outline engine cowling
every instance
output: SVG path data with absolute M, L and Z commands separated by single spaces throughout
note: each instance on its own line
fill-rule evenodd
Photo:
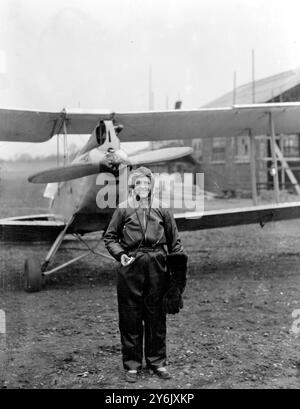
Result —
M 105 121 L 100 121 L 93 131 L 88 141 L 81 151 L 80 153 L 82 154 L 91 150 L 95 148 L 100 147 L 106 142 L 108 130 L 106 128 Z M 123 127 L 122 125 L 118 124 L 119 125 L 114 125 L 114 129 L 115 135 L 116 136 L 122 131 Z

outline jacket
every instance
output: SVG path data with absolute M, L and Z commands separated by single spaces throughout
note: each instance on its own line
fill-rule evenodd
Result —
M 122 203 L 116 208 L 109 225 L 104 235 L 104 242 L 107 250 L 118 262 L 123 254 L 136 249 L 141 245 L 144 247 L 153 247 L 166 245 L 169 253 L 183 252 L 183 249 L 174 217 L 170 209 L 163 207 L 161 202 L 156 199 L 152 199 L 152 205 L 150 209 L 142 209 L 138 204 L 131 196 L 127 201 Z

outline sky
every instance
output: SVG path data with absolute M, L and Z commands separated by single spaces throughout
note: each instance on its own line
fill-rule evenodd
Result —
M 173 108 L 175 101 L 180 98 L 184 109 L 198 108 L 232 89 L 234 72 L 236 72 L 237 86 L 252 80 L 251 57 L 253 48 L 255 52 L 255 78 L 258 79 L 300 66 L 300 29 L 299 20 L 300 0 L 62 0 L 0 0 L 0 107 L 59 111 L 63 108 L 107 109 L 119 112 L 149 110 L 149 73 L 151 65 L 155 109 Z M 22 144 L 0 143 L 0 158 L 9 158 L 24 152 L 39 156 L 56 150 L 55 141 L 42 144 Z M 81 140 L 77 138 L 74 142 L 79 144 Z

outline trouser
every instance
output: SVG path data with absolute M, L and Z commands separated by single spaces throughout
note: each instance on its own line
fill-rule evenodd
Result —
M 122 348 L 123 365 L 126 370 L 141 368 L 143 359 L 143 336 L 144 338 L 144 354 L 147 367 L 154 369 L 166 365 L 166 315 L 163 310 L 162 305 L 162 300 L 168 284 L 168 275 L 166 265 L 166 253 L 163 247 L 150 251 L 138 251 L 134 262 L 128 266 L 121 266 L 118 271 L 117 288 L 119 319 L 119 324 Z

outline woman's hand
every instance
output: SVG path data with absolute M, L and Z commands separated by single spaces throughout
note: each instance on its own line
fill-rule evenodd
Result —
M 127 254 L 122 254 L 121 258 L 120 262 L 121 261 L 122 266 L 126 266 L 131 263 L 134 259 L 133 257 L 129 257 Z

